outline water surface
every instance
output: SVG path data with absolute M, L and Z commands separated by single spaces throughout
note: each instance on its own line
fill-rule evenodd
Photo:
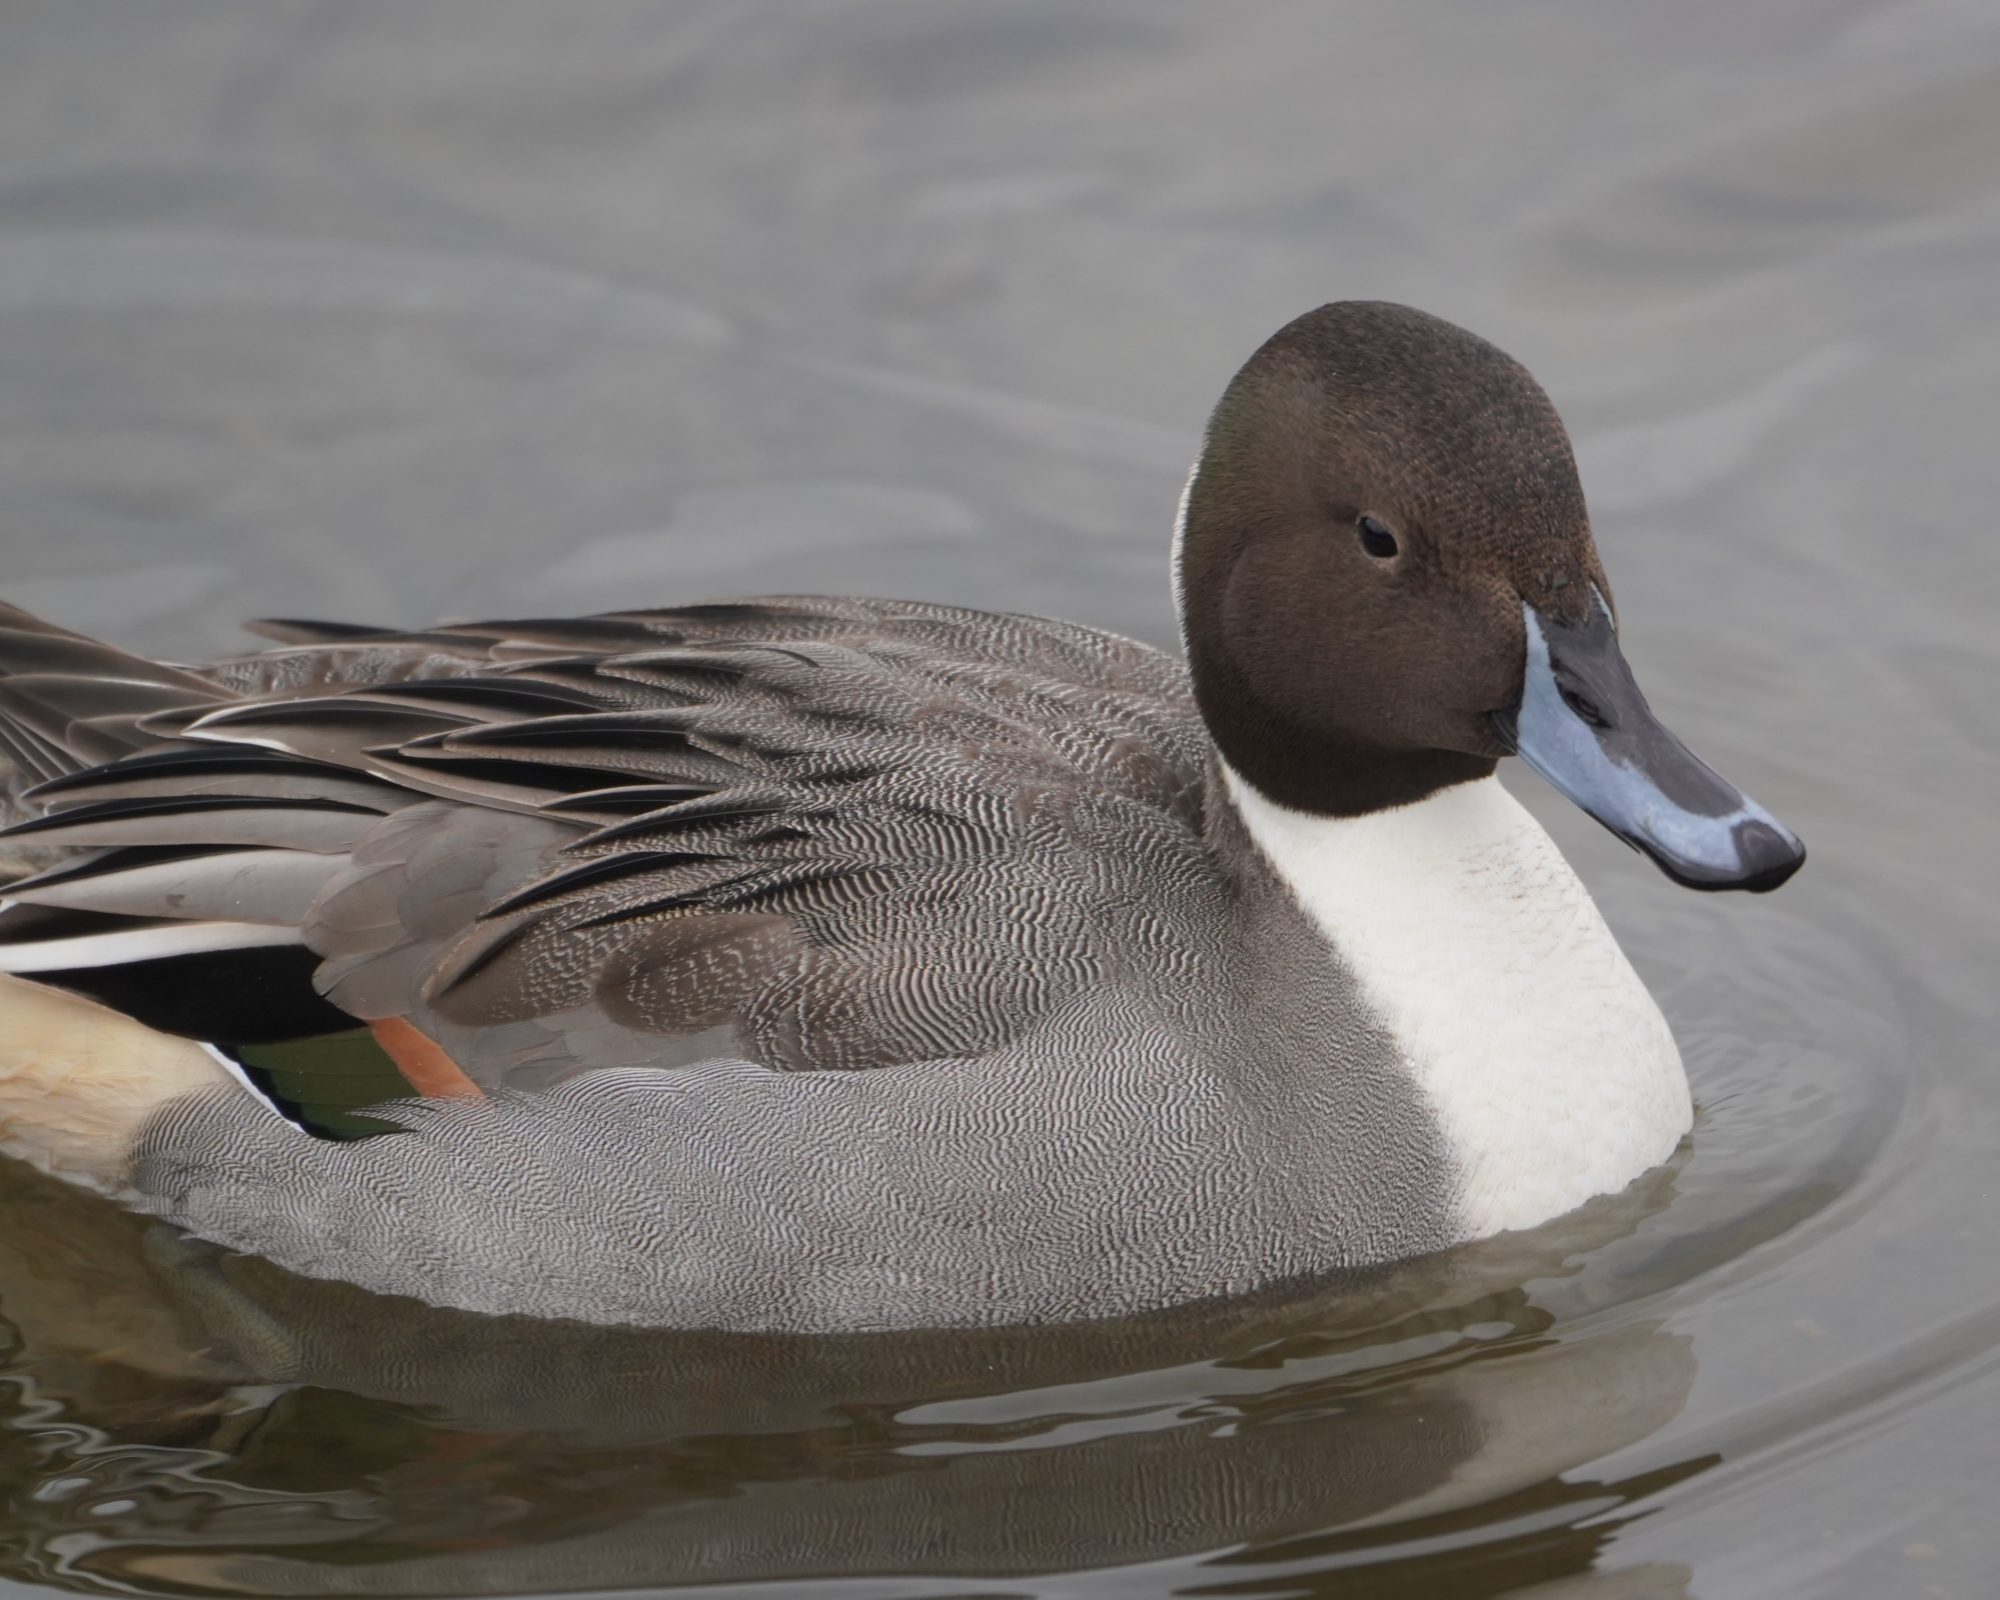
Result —
M 1569 418 L 1636 668 L 1666 719 L 1812 844 L 1807 872 L 1769 901 L 1687 896 L 1521 778 L 1671 1016 L 1701 1109 L 1676 1166 L 1556 1227 L 1380 1276 L 1087 1329 L 815 1341 L 671 1338 L 455 1316 L 301 1281 L 183 1240 L 10 1167 L 1 1173 L 0 1586 L 100 1593 L 382 1595 L 722 1589 L 738 1595 L 1985 1596 L 2000 1590 L 2000 1252 L 1995 895 L 2000 888 L 2000 539 L 2000 155 L 2000 13 L 1974 0 L 1601 7 L 1584 0 L 1178 5 L 1146 2 L 470 5 L 14 1 L 0 32 L 0 591 L 67 624 L 190 659 L 237 647 L 240 616 L 312 613 L 392 623 L 825 588 L 1049 611 L 1170 643 L 1165 527 L 1204 412 L 1238 361 L 1280 322 L 1329 297 L 1402 298 L 1469 324 L 1529 361 Z

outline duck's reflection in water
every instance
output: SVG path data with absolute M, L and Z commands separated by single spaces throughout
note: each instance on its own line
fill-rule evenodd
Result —
M 810 1338 L 667 1334 L 456 1314 L 292 1276 L 190 1240 L 2 1162 L 0 1204 L 15 1224 L 0 1241 L 0 1300 L 20 1338 L 10 1421 L 33 1440 L 0 1463 L 14 1531 L 8 1570 L 30 1580 L 183 1592 L 473 1594 L 814 1579 L 921 1579 L 921 1591 L 1033 1591 L 1037 1575 L 1153 1564 L 1134 1588 L 1112 1572 L 1109 1591 L 1486 1595 L 1542 1584 L 1550 1595 L 1679 1594 L 1684 1573 L 1596 1571 L 1624 1508 L 1709 1464 L 1701 1459 L 1610 1482 L 1578 1469 L 1655 1431 L 1682 1408 L 1695 1370 L 1689 1341 L 1611 1303 L 1558 1318 L 1521 1286 L 1560 1282 L 1580 1253 L 1626 1234 L 1667 1196 L 1671 1175 L 1565 1223 L 1369 1278 L 1109 1324 L 1037 1329 Z

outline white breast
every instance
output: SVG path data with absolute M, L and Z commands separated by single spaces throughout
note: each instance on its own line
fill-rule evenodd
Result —
M 1456 1157 L 1465 1238 L 1542 1223 L 1599 1194 L 1613 1192 L 1669 1157 L 1691 1124 L 1691 1102 L 1677 1049 L 1661 1014 L 1563 857 L 1534 819 L 1493 778 L 1448 788 L 1418 803 L 1358 818 L 1322 818 L 1276 805 L 1225 767 L 1230 790 L 1249 832 L 1353 973 L 1422 1085 Z

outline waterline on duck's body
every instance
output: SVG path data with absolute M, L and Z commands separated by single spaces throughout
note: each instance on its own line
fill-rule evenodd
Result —
M 1252 839 L 1354 976 L 1428 1100 L 1453 1153 L 1462 1238 L 1539 1225 L 1667 1160 L 1692 1123 L 1691 1103 L 1678 1051 L 1661 1013 L 1556 845 L 1495 777 L 1452 786 L 1412 804 L 1355 817 L 1318 816 L 1278 805 L 1224 764 L 1227 789 Z

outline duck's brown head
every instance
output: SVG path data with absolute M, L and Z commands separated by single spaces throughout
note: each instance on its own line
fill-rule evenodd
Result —
M 1502 755 L 1517 752 L 1580 805 L 1682 882 L 1701 888 L 1774 888 L 1804 860 L 1797 838 L 1694 757 L 1653 718 L 1619 651 L 1610 585 L 1597 554 L 1568 438 L 1550 399 L 1521 364 L 1472 334 L 1412 308 L 1374 301 L 1324 305 L 1278 331 L 1238 372 L 1215 411 L 1183 504 L 1174 568 L 1197 702 L 1225 760 L 1267 798 L 1300 811 L 1345 817 L 1410 803 L 1448 786 L 1490 775 Z

